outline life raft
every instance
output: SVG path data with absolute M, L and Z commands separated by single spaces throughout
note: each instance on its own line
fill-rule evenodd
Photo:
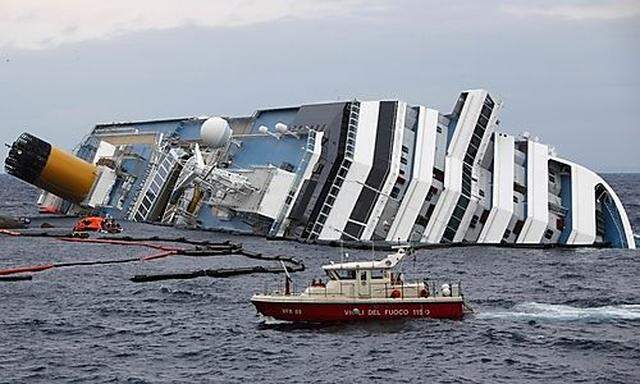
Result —
M 97 216 L 90 216 L 81 219 L 76 223 L 73 229 L 74 232 L 97 232 L 104 231 L 110 233 L 118 233 L 122 231 L 122 227 L 111 218 L 105 218 Z

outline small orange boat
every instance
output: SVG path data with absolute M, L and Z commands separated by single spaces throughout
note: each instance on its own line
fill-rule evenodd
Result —
M 117 233 L 122 232 L 122 228 L 114 219 L 110 218 L 105 218 L 98 216 L 89 216 L 79 220 L 76 224 L 73 229 L 76 232 L 100 232 Z

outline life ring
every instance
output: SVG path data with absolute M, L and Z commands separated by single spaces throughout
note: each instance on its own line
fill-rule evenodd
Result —
M 401 293 L 398 289 L 394 289 L 391 293 L 390 297 L 396 299 L 401 297 Z

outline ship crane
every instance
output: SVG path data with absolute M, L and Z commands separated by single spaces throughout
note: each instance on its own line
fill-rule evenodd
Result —
M 180 195 L 186 189 L 193 185 L 204 186 L 211 191 L 218 189 L 220 185 L 225 188 L 227 192 L 254 192 L 259 189 L 253 187 L 246 177 L 226 170 L 218 167 L 217 162 L 208 167 L 204 160 L 199 144 L 195 143 L 193 150 L 194 154 L 191 160 L 190 158 L 185 165 L 187 169 L 186 173 L 176 185 L 174 189 L 174 196 Z

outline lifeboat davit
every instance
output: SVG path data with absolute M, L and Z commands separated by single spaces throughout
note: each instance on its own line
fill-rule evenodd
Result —
M 296 294 L 290 293 L 291 279 L 287 273 L 284 293 L 254 294 L 251 301 L 261 315 L 278 320 L 298 322 L 320 322 L 417 318 L 460 319 L 464 316 L 466 305 L 459 284 L 445 283 L 438 289 L 427 280 L 411 282 L 407 282 L 396 268 L 402 259 L 410 252 L 404 247 L 396 247 L 397 251 L 378 261 L 360 261 L 325 265 L 322 267 L 328 278 L 327 282 L 313 281 L 303 292 Z

